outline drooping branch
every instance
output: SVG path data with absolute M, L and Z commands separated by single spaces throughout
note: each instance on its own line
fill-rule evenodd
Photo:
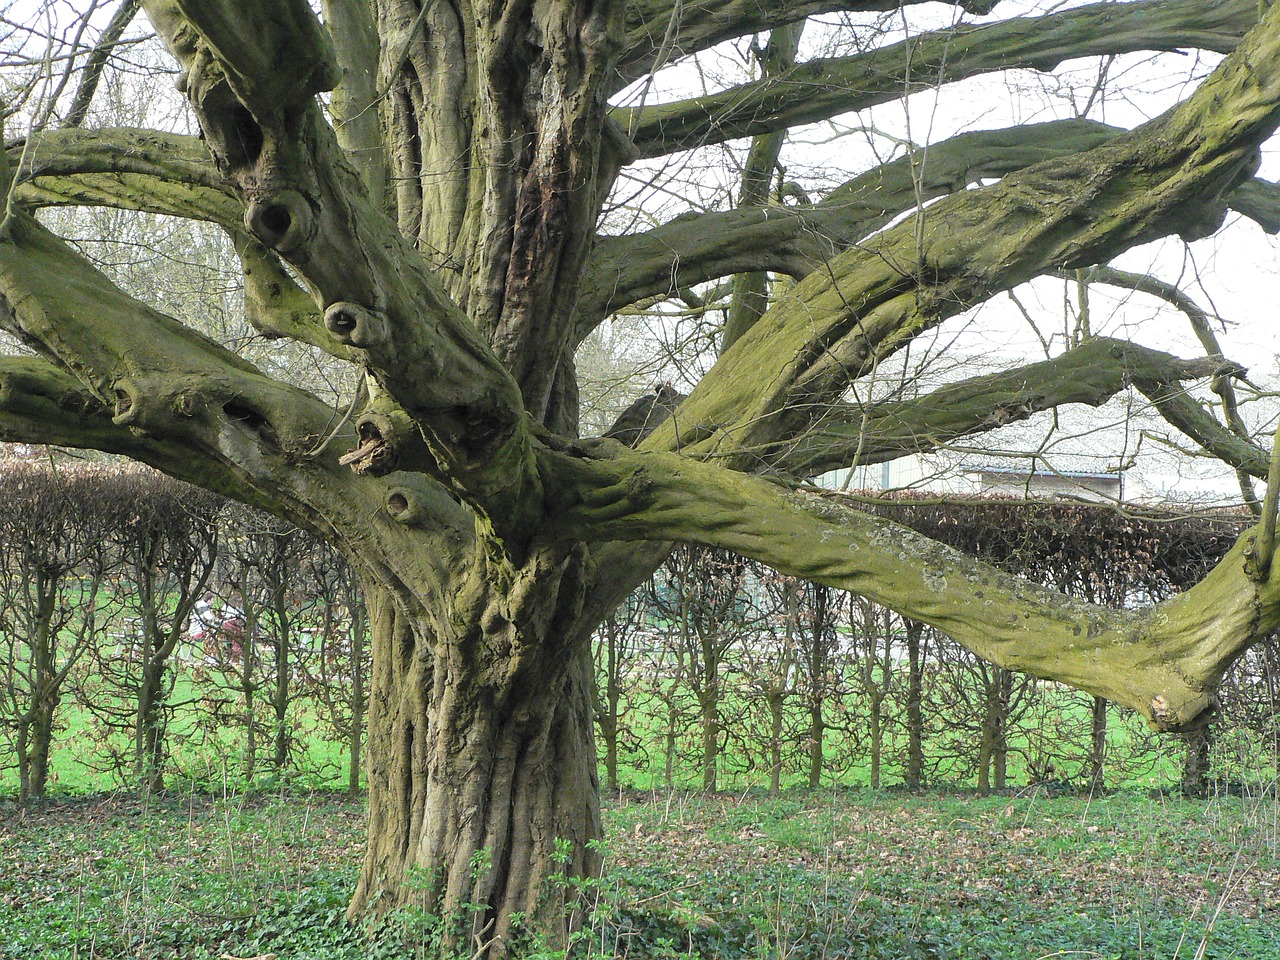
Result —
M 241 264 L 244 287 L 246 317 L 258 332 L 268 338 L 288 338 L 311 345 L 337 358 L 357 363 L 363 358 L 357 349 L 335 340 L 323 326 L 323 317 L 311 297 L 290 274 L 276 254 L 241 229 L 230 232 Z
M 1253 478 L 1266 479 L 1269 459 L 1267 451 L 1223 425 L 1197 399 L 1176 385 L 1154 383 L 1135 378 L 1134 384 L 1153 404 L 1164 419 L 1200 446 L 1205 452 Z
M 1071 404 L 1099 406 L 1138 380 L 1151 390 L 1180 390 L 1184 380 L 1241 375 L 1241 368 L 1218 357 L 1184 360 L 1167 353 L 1111 338 L 1094 338 L 1052 359 L 949 384 L 920 397 L 858 406 L 838 403 L 822 413 L 812 429 L 794 440 L 786 440 L 758 453 L 762 461 L 786 473 L 804 478 L 849 466 L 879 463 L 910 455 L 932 452 L 960 438 L 982 434 L 1028 418 L 1037 412 Z
M 1187 46 L 1227 54 L 1258 18 L 1258 5 L 1252 0 L 1234 0 L 1208 5 L 1198 0 L 1140 0 L 1128 4 L 1101 3 L 1036 18 L 1017 18 L 983 26 L 966 26 L 917 36 L 907 41 L 850 57 L 810 60 L 779 78 L 752 82 L 696 99 L 636 108 L 615 108 L 612 116 L 632 138 L 640 157 L 653 157 L 827 119 L 891 100 L 915 86 L 951 82 L 989 72 L 1021 68 L 1049 70 L 1068 59 L 1146 51 L 1174 51 Z
M 1174 730 L 1197 724 L 1213 706 L 1213 689 L 1235 656 L 1280 624 L 1280 575 L 1275 570 L 1259 583 L 1245 568 L 1254 533 L 1244 535 L 1231 552 L 1202 582 L 1176 598 L 1144 611 L 1119 611 L 1078 601 L 1014 577 L 895 524 L 821 495 L 793 491 L 673 455 L 633 453 L 611 445 L 561 451 L 553 468 L 566 477 L 556 490 L 588 493 L 563 501 L 558 524 L 548 533 L 592 539 L 693 539 L 756 559 L 786 573 L 854 592 L 940 629 L 986 659 L 1009 668 L 1066 683 L 1137 710 L 1159 729 Z M 614 477 L 611 486 L 600 482 L 601 473 Z
M 902 6 L 902 0 L 773 0 L 749 2 L 741 0 L 700 0 L 690 3 L 667 0 L 634 0 L 628 5 L 624 46 L 618 62 L 619 83 L 624 85 L 673 61 L 709 48 L 723 41 L 797 22 L 807 17 L 836 12 L 860 13 L 892 11 Z M 972 13 L 985 14 L 995 7 L 998 0 L 962 0 L 955 5 Z
M 1256 149 L 1280 121 L 1280 11 L 1274 8 L 1190 98 L 1167 114 L 1084 153 L 1049 161 L 1005 177 L 999 184 L 947 197 L 921 210 L 915 218 L 837 256 L 790 290 L 743 339 L 725 354 L 694 391 L 681 413 L 653 434 L 649 442 L 656 447 L 731 457 L 782 437 L 803 435 L 816 411 L 884 357 L 949 316 L 1050 269 L 1082 267 L 1107 260 L 1133 244 L 1175 232 L 1198 237 L 1222 219 L 1221 196 L 1250 172 Z

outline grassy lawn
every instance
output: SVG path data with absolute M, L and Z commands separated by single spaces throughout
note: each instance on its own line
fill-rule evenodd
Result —
M 632 793 L 607 800 L 607 876 L 589 892 L 597 912 L 577 952 L 591 957 L 842 958 L 1280 958 L 1280 807 L 1274 794 L 1196 801 L 1125 792 L 1094 798 L 1027 793 L 982 799 L 967 793 L 912 795 L 839 789 L 771 798 L 758 794 Z M 302 958 L 430 957 L 430 918 L 403 912 L 375 929 L 348 926 L 342 912 L 361 857 L 362 806 L 328 795 L 229 795 L 155 799 L 61 800 L 42 812 L 21 816 L 11 804 L 0 804 L 0 954 L 5 960 L 252 957 Z

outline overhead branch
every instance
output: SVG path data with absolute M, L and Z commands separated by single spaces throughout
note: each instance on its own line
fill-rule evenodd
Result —
M 762 207 L 769 202 L 773 189 L 774 175 L 786 136 L 785 131 L 776 132 L 753 138 L 744 165 L 741 188 L 737 203 L 738 208 Z M 769 281 L 766 271 L 751 271 L 734 275 L 733 288 L 721 336 L 720 351 L 726 349 L 767 310 Z M 802 33 L 803 22 L 776 29 L 770 33 L 767 45 L 757 56 L 764 76 L 775 76 L 786 72 L 794 66 Z
M 324 327 L 321 314 L 310 296 L 284 268 L 277 255 L 245 232 L 244 207 L 199 138 L 131 128 L 109 128 L 89 131 L 61 130 L 44 132 L 28 155 L 29 178 L 18 189 L 17 198 L 24 207 L 80 205 L 101 206 L 199 220 L 218 225 L 229 234 L 243 263 L 247 319 L 266 337 L 290 337 L 347 360 L 360 359 L 350 347 L 336 341 Z M 22 142 L 9 146 L 10 154 L 21 153 Z
M 145 459 L 157 459 L 164 451 L 163 445 L 151 443 L 114 422 L 112 409 L 66 370 L 49 360 L 37 357 L 0 356 L 0 438 L 8 442 L 83 447 Z M 174 466 L 181 466 L 184 458 L 175 458 Z
M 825 260 L 871 234 L 917 203 L 955 192 L 982 179 L 999 177 L 1041 161 L 1088 150 L 1121 133 L 1121 129 L 1087 120 L 1066 120 L 994 130 L 964 133 L 929 147 L 926 155 L 913 152 L 847 181 L 818 203 L 792 206 L 771 205 L 682 216 L 644 233 L 600 238 L 591 262 L 579 313 L 579 332 L 582 337 L 607 315 L 629 304 L 736 273 L 763 270 L 785 273 L 798 279 L 818 268 Z
M 763 462 L 794 476 L 809 477 L 834 469 L 885 462 L 904 456 L 932 452 L 958 439 L 990 432 L 1043 411 L 1074 403 L 1098 407 L 1138 380 L 1150 389 L 1180 390 L 1183 381 L 1242 374 L 1241 368 L 1218 357 L 1184 360 L 1167 353 L 1112 338 L 1094 338 L 1052 359 L 949 384 L 915 398 L 864 405 L 836 404 L 823 411 L 812 429 L 794 440 L 785 440 L 758 452 Z
M 203 144 L 194 137 L 130 128 L 110 128 L 94 130 L 63 129 L 42 131 L 28 148 L 24 140 L 6 146 L 13 163 L 23 156 L 22 179 L 17 191 L 17 200 L 25 207 L 52 205 L 99 205 L 207 221 L 231 228 L 242 228 L 243 209 L 218 171 Z
M 727 457 L 809 429 L 814 412 L 881 360 L 946 318 L 1048 270 L 1083 267 L 1108 260 L 1130 246 L 1172 233 L 1196 238 L 1214 230 L 1223 216 L 1222 195 L 1251 173 L 1259 145 L 1280 123 L 1280 7 L 1275 7 L 1188 99 L 1163 116 L 1083 153 L 1045 162 L 1007 176 L 998 184 L 949 196 L 919 211 L 916 217 L 838 255 L 787 292 L 699 383 L 681 413 L 650 436 L 650 445 Z
M 40 131 L 28 149 L 23 139 L 5 145 L 14 162 L 26 150 L 23 176 L 32 179 L 97 174 L 134 174 L 167 183 L 201 187 L 231 195 L 229 186 L 216 168 L 208 151 L 198 137 L 146 129 L 121 127 L 86 130 L 62 129 Z
M 1022 68 L 1048 71 L 1067 59 L 1142 51 L 1173 51 L 1188 47 L 1223 53 L 1231 51 L 1259 17 L 1255 0 L 1233 0 L 1209 5 L 1197 0 L 1140 0 L 1128 4 L 1099 3 L 1037 18 L 1016 18 L 988 25 L 969 25 L 920 35 L 910 40 L 849 57 L 810 60 L 779 77 L 750 82 L 702 97 L 659 105 L 615 109 L 611 115 L 632 138 L 639 157 L 654 157 L 831 118 L 899 98 L 905 90 L 926 89 L 981 74 Z
M 695 0 L 691 2 L 674 2 L 670 0 L 635 0 L 627 5 L 624 47 L 618 61 L 619 83 L 624 85 L 679 58 L 691 55 L 727 40 L 769 30 L 813 16 L 837 12 L 872 13 L 893 11 L 903 5 L 903 0 L 756 0 Z M 972 13 L 985 14 L 995 7 L 998 0 L 961 0 L 956 6 Z M 924 0 L 907 0 L 908 5 Z
M 610 444 L 562 450 L 547 471 L 563 471 L 561 513 L 547 535 L 602 540 L 694 540 L 756 559 L 784 573 L 844 589 L 932 625 L 991 662 L 1040 677 L 1057 680 L 1134 709 L 1160 729 L 1174 730 L 1198 724 L 1212 707 L 1214 687 L 1237 655 L 1280 624 L 1280 570 L 1258 582 L 1245 567 L 1255 533 L 1245 534 L 1225 559 L 1199 584 L 1179 596 L 1145 611 L 1117 610 L 1081 602 L 1017 578 L 898 525 L 825 496 L 793 491 L 671 454 L 635 453 Z

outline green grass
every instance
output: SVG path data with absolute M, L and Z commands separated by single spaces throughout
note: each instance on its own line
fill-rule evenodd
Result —
M 245 734 L 242 705 L 236 704 L 236 691 L 222 691 L 220 695 L 233 704 L 222 712 L 220 722 L 213 722 L 206 707 L 196 703 L 209 689 L 196 686 L 185 674 L 177 680 L 170 701 L 178 705 L 168 729 L 169 756 L 165 778 L 172 789 L 195 783 L 202 790 L 215 789 L 270 788 L 278 778 L 270 766 L 271 739 L 274 717 L 261 699 L 256 712 L 258 731 L 257 756 L 253 784 L 245 783 Z M 129 731 L 106 729 L 92 713 L 68 695 L 59 709 L 51 754 L 49 795 L 62 798 L 83 796 L 128 786 L 132 743 Z M 291 786 L 321 791 L 343 790 L 347 782 L 347 750 L 322 725 L 314 704 L 302 697 L 290 705 L 289 717 L 293 738 L 287 778 Z M 14 755 L 5 753 L 0 741 L 0 797 L 18 794 L 18 775 Z
M 613 797 L 606 804 L 606 877 L 592 889 L 597 915 L 578 951 L 585 957 L 912 958 L 971 960 L 1054 957 L 1147 959 L 1280 958 L 1280 808 L 1274 794 L 1195 801 L 1124 792 L 1101 797 L 1024 795 L 982 798 L 961 793 L 914 795 L 840 789 L 771 797 L 755 794 L 636 793 Z M 299 958 L 432 957 L 422 917 L 400 916 L 374 930 L 346 924 L 342 912 L 356 875 L 363 836 L 363 808 L 331 795 L 230 794 L 153 800 L 97 799 L 62 801 L 39 813 L 22 815 L 10 804 L 0 804 L 0 955 L 9 960 L 254 957 Z

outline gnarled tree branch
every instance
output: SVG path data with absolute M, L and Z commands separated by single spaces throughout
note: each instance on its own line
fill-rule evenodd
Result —
M 339 413 L 303 390 L 277 382 L 207 338 L 124 294 L 83 258 L 25 214 L 17 216 L 9 240 L 0 243 L 0 324 L 46 354 L 45 359 L 7 358 L 4 362 L 0 428 L 7 438 L 105 449 L 125 453 L 181 478 L 267 510 L 325 535 L 339 528 L 353 541 L 381 542 L 389 559 L 405 554 L 404 537 L 425 535 L 401 524 L 390 510 L 374 515 L 363 504 L 383 502 L 385 482 L 338 467 L 335 456 L 313 457 L 311 451 L 338 428 L 340 445 L 354 441 L 352 427 L 341 428 Z M 438 568 L 409 567 L 401 575 L 427 592 L 437 590 L 453 554 L 441 547 Z M 442 514 L 441 529 L 451 530 L 456 503 Z
M 1257 582 L 1245 567 L 1256 531 L 1250 531 L 1203 581 L 1178 597 L 1143 611 L 1120 611 L 1078 601 L 1012 576 L 889 521 L 856 510 L 828 496 L 786 490 L 766 482 L 668 454 L 628 452 L 614 445 L 562 451 L 548 467 L 567 478 L 557 489 L 592 491 L 578 501 L 561 502 L 559 523 L 547 533 L 591 539 L 684 539 L 696 528 L 696 540 L 762 561 L 782 572 L 848 590 L 934 626 L 991 662 L 1041 677 L 1058 680 L 1137 710 L 1159 729 L 1174 730 L 1196 724 L 1213 705 L 1213 689 L 1236 655 L 1280 625 L 1280 572 Z M 600 483 L 601 474 L 614 477 L 613 485 Z

